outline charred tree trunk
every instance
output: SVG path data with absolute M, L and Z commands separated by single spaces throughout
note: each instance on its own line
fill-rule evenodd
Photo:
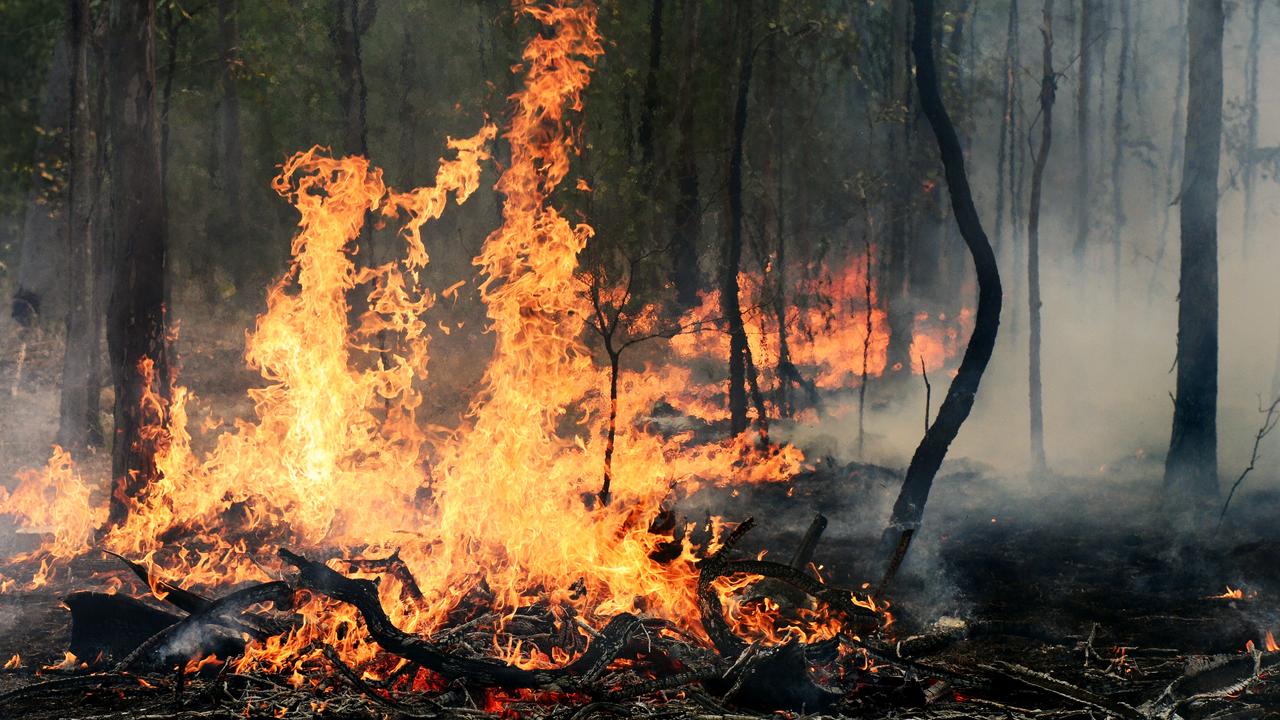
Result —
M 697 32 L 702 4 L 696 0 L 685 0 L 683 9 L 684 21 L 684 33 L 679 86 L 678 131 L 679 135 L 676 164 L 674 169 L 677 194 L 673 216 L 672 252 L 673 278 L 679 306 L 687 308 L 697 304 L 701 285 L 698 250 L 701 240 L 701 206 L 697 162 L 694 150 L 695 96 L 693 80 L 697 47 Z
M 1078 82 L 1076 102 L 1076 155 L 1077 163 L 1074 194 L 1075 236 L 1073 247 L 1073 255 L 1079 272 L 1083 270 L 1084 260 L 1087 249 L 1090 219 L 1090 171 L 1091 149 L 1090 109 L 1094 28 L 1093 17 L 1098 9 L 1094 6 L 1097 0 L 1081 0 L 1078 60 Z
M 744 224 L 743 196 L 743 160 L 749 96 L 753 61 L 753 44 L 751 22 L 751 0 L 747 1 L 740 9 L 744 35 L 732 129 L 732 143 L 728 176 L 728 194 L 730 221 L 722 268 L 720 308 L 730 336 L 728 396 L 730 413 L 730 435 L 735 436 L 747 429 L 747 369 L 749 348 L 742 315 L 738 277 L 742 259 Z
M 99 349 L 97 333 L 101 326 L 91 317 L 100 311 L 94 300 L 94 241 L 91 222 L 93 200 L 95 195 L 93 137 L 89 104 L 88 50 L 91 39 L 89 0 L 69 0 L 68 29 L 71 61 L 70 85 L 71 111 L 68 119 L 70 159 L 67 199 L 69 225 L 66 276 L 67 295 L 66 340 L 63 363 L 58 441 L 63 447 L 79 449 L 102 443 L 102 431 L 99 419 L 99 392 L 96 357 Z
M 1259 117 L 1258 100 L 1258 85 L 1262 0 L 1254 0 L 1252 7 L 1252 20 L 1245 67 L 1245 99 L 1244 104 L 1246 113 L 1245 134 L 1241 171 L 1244 194 L 1242 247 L 1244 258 L 1250 257 L 1255 229 L 1256 161 Z
M 1189 84 L 1180 214 L 1180 273 L 1179 284 L 1176 395 L 1170 445 L 1166 461 L 1164 481 L 1166 497 L 1177 512 L 1194 511 L 1215 497 L 1218 489 L 1216 416 L 1218 387 L 1218 244 L 1217 231 L 1219 158 L 1222 134 L 1224 17 L 1222 0 L 1195 0 L 1189 4 Z
M 115 389 L 113 457 L 113 485 L 108 525 L 118 525 L 127 517 L 130 500 L 139 497 L 156 477 L 153 441 L 144 432 L 147 420 L 141 405 L 146 386 L 141 382 L 140 367 L 149 360 L 153 365 L 160 393 L 168 393 L 169 370 L 165 311 L 166 273 L 166 240 L 154 55 L 154 3 L 135 0 L 116 0 L 110 7 L 108 71 L 111 77 L 112 197 L 116 245 L 113 286 L 109 307 L 108 340 Z
M 1039 235 L 1043 180 L 1052 141 L 1052 111 L 1056 95 L 1056 76 L 1053 66 L 1053 35 L 1052 22 L 1053 0 L 1045 0 L 1043 15 L 1043 70 L 1040 91 L 1041 124 L 1041 138 L 1032 171 L 1030 204 L 1028 215 L 1028 272 L 1029 348 L 1029 392 L 1031 467 L 1033 476 L 1043 479 L 1047 472 L 1047 465 L 1044 438 L 1041 366 L 1041 311 Z
M 937 140 L 955 218 L 974 263 L 978 285 L 978 299 L 974 329 L 959 367 L 933 422 L 925 433 L 912 458 L 889 524 L 881 540 L 881 557 L 886 563 L 886 572 L 875 593 L 880 595 L 905 556 L 912 536 L 919 526 L 934 478 L 951 444 L 971 410 L 983 374 L 992 354 L 999 326 L 1002 295 L 999 273 L 994 254 L 977 214 L 966 174 L 963 149 L 943 103 L 931 40 L 933 20 L 933 0 L 916 0 L 913 4 L 915 21 L 911 45 L 916 64 L 916 81 L 921 105 Z

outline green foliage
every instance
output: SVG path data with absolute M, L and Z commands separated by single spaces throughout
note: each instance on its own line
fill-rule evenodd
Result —
M 0 217 L 10 217 L 22 208 L 35 169 L 34 160 L 36 142 L 41 134 L 49 132 L 49 128 L 41 128 L 38 121 L 46 68 L 49 63 L 54 46 L 63 32 L 65 4 L 48 0 L 0 0 L 0 136 L 3 140 L 0 144 Z

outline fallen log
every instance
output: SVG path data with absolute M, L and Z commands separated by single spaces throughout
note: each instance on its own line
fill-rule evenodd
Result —
M 116 670 L 160 669 L 212 654 L 226 656 L 243 652 L 244 644 L 241 633 L 246 626 L 239 617 L 251 605 L 270 602 L 278 608 L 289 607 L 292 599 L 292 590 L 285 582 L 273 581 L 244 588 L 209 603 L 203 609 L 156 633 L 117 664 Z
M 632 632 L 641 626 L 639 619 L 629 614 L 618 615 L 609 622 L 580 657 L 562 668 L 527 670 L 489 659 L 462 657 L 442 650 L 426 639 L 400 630 L 389 618 L 381 605 L 376 584 L 369 580 L 349 578 L 324 565 L 282 548 L 277 552 L 282 560 L 299 570 L 297 586 L 353 606 L 361 614 L 370 637 L 386 651 L 409 660 L 450 680 L 455 680 L 471 687 L 571 691 L 599 694 L 594 684 L 610 663 L 619 657 L 630 641 Z
M 71 633 L 69 648 L 76 657 L 91 661 L 100 657 L 105 660 L 121 658 L 127 656 L 154 635 L 181 621 L 183 617 L 151 606 L 125 595 L 90 592 L 74 592 L 62 600 L 71 613 Z

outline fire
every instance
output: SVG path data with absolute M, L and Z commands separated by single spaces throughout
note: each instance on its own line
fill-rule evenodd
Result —
M 3 670 L 16 670 L 22 667 L 22 660 L 19 653 L 15 653 L 3 666 Z
M 77 656 L 73 653 L 69 651 L 64 651 L 64 656 L 61 662 L 41 667 L 45 671 L 52 671 L 73 670 L 82 667 L 87 667 L 86 663 L 79 662 Z
M 1210 596 L 1210 599 L 1217 599 L 1240 600 L 1244 599 L 1245 595 L 1242 588 L 1233 588 L 1228 585 L 1223 593 L 1216 595 Z
M 1280 645 L 1278 645 L 1272 632 L 1273 631 L 1267 631 L 1264 642 L 1264 647 L 1267 652 L 1275 652 L 1280 651 Z
M 387 186 L 380 170 L 361 157 L 334 158 L 317 146 L 284 161 L 272 187 L 300 213 L 290 269 L 267 291 L 266 308 L 246 337 L 245 361 L 264 381 L 249 393 L 254 417 L 237 421 L 204 455 L 193 449 L 188 412 L 194 395 L 184 386 L 145 394 L 158 477 L 141 497 L 131 498 L 128 519 L 101 538 L 101 547 L 141 560 L 151 569 L 150 590 L 159 598 L 170 584 L 207 588 L 263 579 L 281 544 L 345 558 L 398 559 L 417 582 L 415 595 L 395 573 L 360 569 L 333 558 L 329 566 L 347 574 L 381 578 L 378 592 L 391 620 L 406 631 L 431 636 L 478 595 L 494 614 L 492 654 L 521 667 L 547 667 L 571 660 L 568 650 L 544 650 L 516 641 L 503 630 L 518 609 L 541 603 L 561 620 L 596 628 L 621 611 L 659 616 L 700 637 L 695 549 L 687 536 L 650 526 L 676 498 L 707 483 L 781 481 L 803 468 L 803 455 L 793 447 L 759 448 L 748 434 L 720 444 L 693 444 L 691 434 L 663 436 L 644 429 L 653 405 L 689 386 L 687 368 L 623 371 L 612 470 L 612 503 L 602 507 L 582 500 L 599 490 L 607 432 L 609 370 L 596 364 L 583 337 L 590 306 L 578 277 L 578 257 L 595 230 L 564 218 L 551 199 L 567 177 L 581 137 L 572 124 L 602 48 L 593 2 L 558 0 L 516 3 L 517 14 L 539 25 L 522 56 L 523 89 L 516 93 L 504 138 L 512 152 L 495 188 L 504 196 L 502 226 L 488 235 L 474 263 L 495 344 L 482 384 L 459 428 L 440 428 L 420 416 L 434 322 L 428 319 L 437 295 L 420 283 L 429 255 L 423 229 L 453 202 L 464 203 L 478 188 L 498 128 L 486 122 L 473 136 L 448 141 L 453 158 L 441 160 L 433 185 L 401 192 Z M 331 647 L 358 673 L 385 677 L 391 670 L 375 645 L 365 640 L 354 608 L 300 592 L 294 603 L 303 622 L 286 634 L 253 643 L 230 667 L 268 669 L 303 685 L 302 664 L 326 661 L 316 648 Z M 105 516 L 65 452 L 57 448 L 44 473 L 30 473 L 0 507 L 28 527 L 49 527 L 40 578 L 53 564 L 87 550 Z M 884 370 L 885 314 L 872 306 L 870 315 L 807 309 L 802 320 L 811 333 L 791 350 L 797 361 L 818 367 L 823 387 Z M 767 602 L 730 604 L 737 625 L 775 640 L 833 638 L 840 624 L 816 608 L 784 622 Z M 367 216 L 398 228 L 404 254 L 379 266 L 355 262 Z M 854 298 L 867 294 L 857 267 L 837 277 L 814 279 Z M 758 314 L 752 324 L 759 359 L 769 358 L 768 319 Z M 867 367 L 849 363 L 847 347 L 859 347 L 871 333 Z M 137 369 L 150 389 L 156 382 L 146 361 Z M 353 294 L 363 312 L 351 322 Z
M 780 410 L 773 403 L 782 388 L 797 381 L 781 374 L 781 348 L 784 334 L 788 361 L 814 390 L 833 391 L 859 387 L 864 377 L 879 377 L 886 371 L 890 338 L 887 312 L 882 305 L 874 277 L 868 275 L 866 260 L 853 256 L 834 269 L 804 264 L 789 268 L 787 290 L 796 300 L 780 312 L 785 333 L 779 330 L 779 312 L 774 300 L 776 270 L 770 265 L 762 273 L 746 272 L 739 273 L 745 329 L 753 361 L 760 374 L 761 391 L 767 398 L 770 412 Z M 912 373 L 921 374 L 921 358 L 926 372 L 937 371 L 951 364 L 960 354 L 964 338 L 973 323 L 973 310 L 966 308 L 956 315 L 918 313 L 914 320 L 911 342 Z M 719 290 L 703 294 L 699 305 L 684 313 L 679 326 L 687 330 L 672 339 L 672 349 L 686 361 L 707 360 L 722 366 L 729 356 L 729 340 L 720 323 Z M 687 393 L 670 401 L 682 412 L 709 422 L 725 417 L 724 399 L 716 397 L 716 389 L 700 393 Z M 804 387 L 792 388 L 803 395 Z

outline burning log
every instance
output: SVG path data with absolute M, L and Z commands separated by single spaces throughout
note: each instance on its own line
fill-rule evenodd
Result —
M 121 661 L 117 666 L 117 670 L 170 667 L 176 663 L 215 654 L 228 645 L 235 646 L 241 632 L 247 631 L 252 637 L 265 638 L 268 633 L 253 628 L 236 617 L 252 605 L 269 602 L 282 609 L 290 606 L 293 592 L 286 583 L 275 581 L 256 585 L 234 592 L 207 605 L 197 612 L 155 634 Z M 223 655 L 238 654 L 244 649 L 241 641 L 237 649 Z
M 624 614 L 615 617 L 598 635 L 587 652 L 565 667 L 547 670 L 527 670 L 492 660 L 460 657 L 442 650 L 425 639 L 404 632 L 393 624 L 381 606 L 375 583 L 368 580 L 348 578 L 320 563 L 314 562 L 283 548 L 278 553 L 281 559 L 299 570 L 298 586 L 354 606 L 364 620 L 369 634 L 384 650 L 407 659 L 450 680 L 458 680 L 469 686 L 489 688 L 590 691 L 592 681 L 598 679 L 610 663 L 620 656 L 640 622 L 635 616 Z

